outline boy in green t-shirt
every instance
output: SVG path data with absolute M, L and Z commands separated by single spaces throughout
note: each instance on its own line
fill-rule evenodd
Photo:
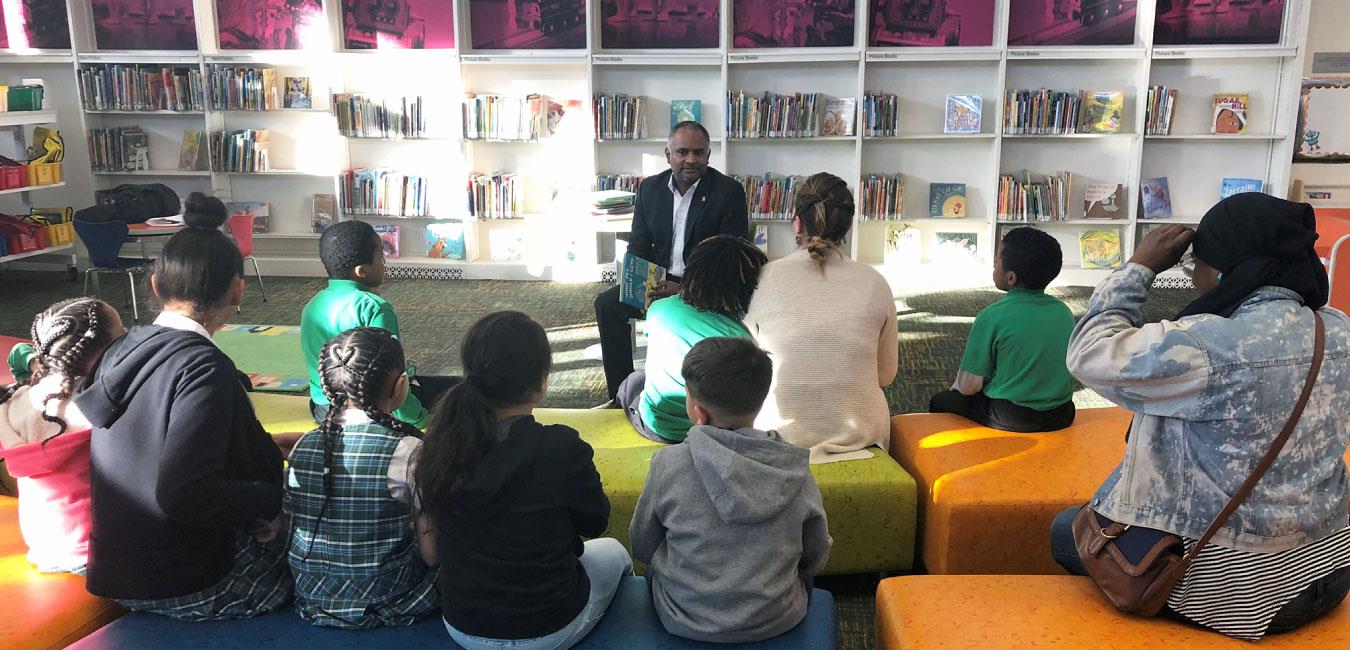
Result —
M 1066 367 L 1067 345 L 1075 323 L 1070 310 L 1063 302 L 1044 293 L 1044 289 L 1060 272 L 1063 251 L 1051 235 L 1031 227 L 1011 229 L 1004 237 L 994 260 L 994 286 L 1008 294 L 977 314 L 953 387 L 930 398 L 929 412 L 955 413 L 990 428 L 1016 432 L 1043 432 L 1070 427 L 1076 414 L 1072 399 L 1073 380 Z
M 386 276 L 382 240 L 368 223 L 347 220 L 328 227 L 320 238 L 320 256 L 329 277 L 328 286 L 316 294 L 304 308 L 301 318 L 301 344 L 308 371 L 311 412 L 316 422 L 323 422 L 330 404 L 323 392 L 319 369 L 319 355 L 324 344 L 341 332 L 357 327 L 373 327 L 385 329 L 396 337 L 400 336 L 398 321 L 391 304 L 376 292 Z M 425 426 L 429 411 L 425 407 L 456 383 L 459 379 L 422 375 L 411 378 L 410 389 L 404 403 L 392 413 L 398 419 L 418 427 Z M 413 364 L 409 362 L 408 371 L 411 376 Z

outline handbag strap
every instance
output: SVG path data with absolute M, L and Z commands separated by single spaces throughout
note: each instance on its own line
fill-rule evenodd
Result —
M 1250 494 L 1259 480 L 1272 465 L 1291 435 L 1305 408 L 1319 373 L 1324 354 L 1325 337 L 1323 320 L 1317 311 L 1313 310 L 1315 321 L 1315 338 L 1313 354 L 1308 374 L 1299 397 L 1290 416 L 1279 434 L 1273 442 L 1271 447 L 1261 459 L 1251 474 L 1230 499 L 1213 522 L 1181 562 L 1174 568 L 1173 573 L 1178 576 L 1183 574 L 1198 554 L 1217 532 L 1231 515 Z

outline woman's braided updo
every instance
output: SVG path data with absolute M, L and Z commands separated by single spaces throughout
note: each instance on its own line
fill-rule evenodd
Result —
M 829 173 L 821 172 L 808 177 L 796 194 L 794 204 L 794 216 L 801 224 L 802 230 L 799 245 L 803 244 L 823 275 L 829 256 L 841 250 L 842 241 L 851 228 L 855 207 L 852 194 L 844 180 Z

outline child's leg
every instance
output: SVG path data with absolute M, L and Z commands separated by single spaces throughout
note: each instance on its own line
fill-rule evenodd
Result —
M 290 536 L 283 533 L 267 543 L 256 542 L 248 533 L 238 531 L 236 535 L 236 556 L 232 569 L 220 582 L 194 594 L 172 598 L 145 600 L 118 600 L 119 604 L 133 611 L 141 611 L 187 621 L 205 621 L 248 618 L 275 611 L 291 600 L 293 583 L 287 559 Z
M 985 425 L 998 429 L 1013 432 L 1029 433 L 1054 431 L 1066 428 L 1072 424 L 1075 416 L 1075 407 L 1071 401 L 1054 409 L 1043 411 L 1027 408 L 1006 400 L 990 399 Z
M 459 376 L 449 376 L 423 375 L 419 374 L 409 385 L 410 390 L 426 410 L 430 410 L 437 400 L 455 386 L 462 382 L 463 378 Z
M 624 410 L 637 433 L 647 439 L 669 445 L 672 441 L 665 439 L 650 428 L 642 418 L 639 406 L 645 385 L 645 373 L 641 371 L 635 371 L 626 378 L 620 385 L 615 399 L 618 406 Z
M 988 399 L 982 392 L 971 396 L 965 395 L 954 389 L 950 389 L 936 394 L 930 399 L 929 412 L 934 413 L 949 413 L 956 414 L 981 424 L 987 419 Z
M 586 570 L 590 583 L 590 596 L 587 605 L 578 618 L 582 623 L 572 634 L 570 639 L 563 647 L 569 647 L 586 636 L 597 624 L 604 615 L 620 584 L 622 578 L 633 574 L 632 560 L 626 548 L 614 538 L 597 538 L 585 542 L 583 554 L 579 559 Z

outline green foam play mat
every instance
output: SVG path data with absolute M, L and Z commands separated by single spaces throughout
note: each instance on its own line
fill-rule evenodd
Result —
M 300 328 L 296 326 L 245 324 L 227 324 L 212 337 L 218 345 L 234 362 L 238 369 L 248 375 L 257 391 L 287 393 L 305 393 L 308 389 L 308 375 L 300 345 Z

